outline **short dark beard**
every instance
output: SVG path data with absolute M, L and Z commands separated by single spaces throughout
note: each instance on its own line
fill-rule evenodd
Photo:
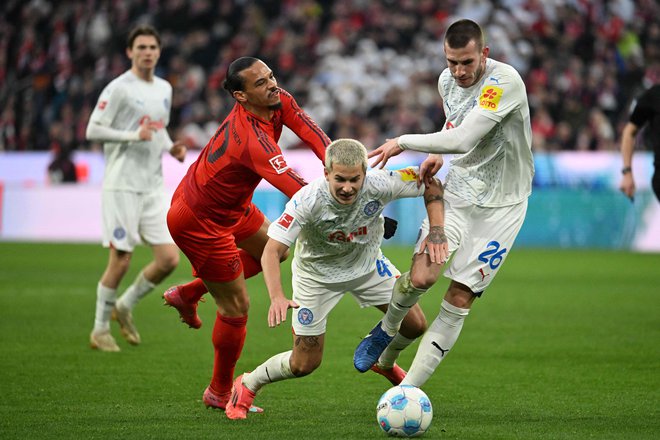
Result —
M 278 110 L 282 108 L 282 103 L 281 101 L 275 104 L 269 105 L 268 108 L 270 110 Z

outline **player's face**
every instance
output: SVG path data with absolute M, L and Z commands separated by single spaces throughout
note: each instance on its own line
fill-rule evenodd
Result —
M 160 47 L 156 38 L 151 35 L 141 35 L 136 37 L 131 48 L 127 49 L 127 55 L 132 61 L 132 66 L 140 71 L 153 71 L 160 56 Z
M 465 47 L 456 49 L 449 47 L 446 43 L 444 46 L 447 62 L 449 68 L 452 76 L 460 87 L 465 88 L 470 87 L 479 81 L 485 72 L 486 61 L 489 52 L 489 48 L 485 47 L 480 51 L 476 41 L 472 40 Z
M 281 106 L 280 93 L 277 82 L 272 71 L 266 64 L 261 61 L 257 61 L 250 67 L 240 72 L 245 84 L 244 91 L 237 92 L 244 100 L 244 104 L 250 106 L 272 109 L 276 109 Z
M 329 184 L 330 193 L 337 202 L 344 205 L 349 205 L 354 203 L 360 190 L 364 183 L 365 173 L 361 165 L 353 166 L 338 165 L 334 164 L 330 173 L 325 169 L 325 177 Z

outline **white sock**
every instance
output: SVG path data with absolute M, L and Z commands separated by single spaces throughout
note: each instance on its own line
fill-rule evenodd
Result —
M 271 383 L 293 378 L 295 377 L 290 368 L 290 358 L 293 351 L 286 351 L 278 354 L 272 357 L 257 367 L 250 373 L 243 376 L 243 383 L 247 388 L 256 393 L 265 385 Z
M 410 339 L 404 336 L 399 333 L 397 333 L 381 355 L 378 361 L 378 366 L 388 369 L 392 368 L 396 360 L 402 351 L 415 341 L 414 339 Z
M 404 318 L 409 311 L 411 307 L 417 303 L 420 296 L 429 289 L 420 289 L 413 286 L 410 279 L 410 273 L 406 272 L 399 277 L 396 282 L 393 289 L 392 296 L 387 312 L 383 318 L 381 327 L 388 335 L 393 336 L 397 333 Z
M 126 290 L 117 301 L 117 305 L 129 310 L 133 309 L 137 303 L 141 299 L 154 289 L 155 285 L 144 277 L 143 270 L 137 276 L 133 283 Z
M 104 286 L 99 282 L 97 286 L 97 295 L 95 315 L 94 328 L 94 332 L 105 332 L 110 330 L 110 317 L 116 301 L 116 289 L 112 289 Z
M 454 345 L 461 331 L 465 318 L 468 314 L 470 309 L 465 309 L 453 306 L 445 300 L 443 300 L 441 309 L 439 314 L 434 321 L 423 337 L 410 369 L 402 383 L 419 387 L 423 386 Z

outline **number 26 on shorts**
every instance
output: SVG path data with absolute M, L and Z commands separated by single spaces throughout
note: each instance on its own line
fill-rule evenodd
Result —
M 508 251 L 505 247 L 500 249 L 500 243 L 496 241 L 490 241 L 486 247 L 487 249 L 478 256 L 478 260 L 485 263 L 489 264 L 490 268 L 494 270 L 498 268 L 501 263 L 502 263 L 504 254 Z

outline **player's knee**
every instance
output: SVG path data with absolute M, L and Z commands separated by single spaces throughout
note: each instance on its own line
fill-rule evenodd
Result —
M 175 270 L 179 263 L 179 253 L 175 252 L 167 255 L 163 257 L 161 257 L 157 263 L 161 271 L 168 274 Z
M 429 272 L 421 271 L 413 271 L 410 275 L 411 284 L 416 288 L 421 289 L 428 289 L 432 287 L 437 280 L 438 275 Z

